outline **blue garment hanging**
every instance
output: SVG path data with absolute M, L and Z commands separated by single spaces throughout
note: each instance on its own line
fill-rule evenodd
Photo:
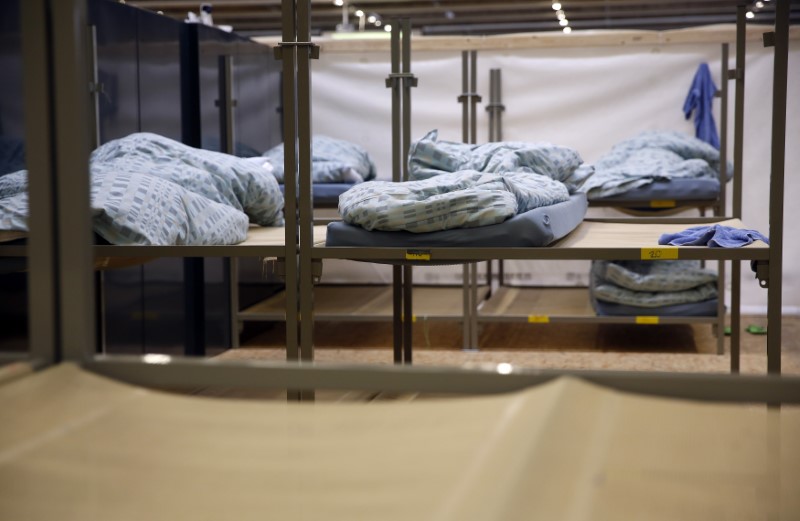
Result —
M 713 101 L 717 88 L 712 78 L 709 67 L 706 63 L 701 63 L 694 77 L 685 101 L 683 109 L 686 118 L 688 120 L 694 110 L 694 121 L 696 132 L 696 137 L 719 149 L 719 139 L 712 111 Z

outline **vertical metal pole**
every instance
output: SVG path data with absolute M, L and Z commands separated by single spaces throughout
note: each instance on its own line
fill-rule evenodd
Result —
M 720 197 L 717 215 L 722 216 L 728 215 L 727 210 L 727 173 L 728 109 L 729 90 L 728 86 L 729 78 L 729 44 L 724 42 L 721 46 L 721 80 L 720 103 L 720 165 L 719 169 Z
M 469 64 L 468 60 L 469 56 L 469 51 L 462 51 L 462 96 L 459 98 L 462 103 L 462 141 L 465 143 L 469 143 L 469 127 L 468 123 L 469 119 L 469 108 L 468 101 L 469 83 Z
M 729 44 L 724 42 L 721 46 L 721 79 L 720 102 L 720 148 L 719 183 L 720 189 L 719 200 L 715 209 L 715 216 L 727 216 L 727 141 L 728 119 L 728 74 Z M 717 262 L 718 270 L 717 288 L 718 292 L 717 321 L 716 325 L 717 333 L 717 354 L 724 355 L 726 310 L 725 305 L 726 281 L 726 265 L 724 259 Z M 732 354 L 731 359 L 731 372 L 735 372 L 733 358 Z
M 772 126 L 771 172 L 770 183 L 770 225 L 769 229 L 770 247 L 768 302 L 768 336 L 767 343 L 768 373 L 781 374 L 782 304 L 782 281 L 784 217 L 785 154 L 788 62 L 788 46 L 789 0 L 779 0 L 776 6 Z
M 401 161 L 402 165 L 402 181 L 408 181 L 408 152 L 410 148 L 411 136 L 411 104 L 410 100 L 411 78 L 410 79 L 411 33 L 410 20 L 404 19 L 402 23 L 402 71 L 404 75 L 402 79 L 403 140 Z M 404 363 L 412 364 L 413 316 L 413 266 L 407 264 L 403 269 L 402 283 L 403 287 L 403 314 L 404 318 L 403 329 L 403 349 Z
M 495 120 L 496 118 L 495 128 L 496 126 L 495 139 L 497 141 L 502 141 L 503 137 L 502 118 L 502 114 L 504 110 L 504 106 L 502 104 L 502 80 L 501 69 L 496 69 L 496 100 L 497 106 L 495 111 L 496 113 Z
M 297 252 L 298 238 L 297 207 L 297 158 L 296 154 L 297 132 L 296 79 L 296 46 L 284 46 L 277 49 L 282 63 L 283 129 L 284 138 L 285 252 L 286 334 L 287 361 L 299 360 L 299 339 L 298 318 L 299 313 L 298 294 L 298 256 Z M 282 38 L 284 42 L 296 42 L 295 0 L 282 0 Z M 290 398 L 298 396 L 290 390 Z
M 472 337 L 471 331 L 472 323 L 472 307 L 470 285 L 470 264 L 466 263 L 462 265 L 462 300 L 463 304 L 462 331 L 462 348 L 466 350 L 470 349 L 470 341 Z M 462 51 L 462 93 L 458 98 L 462 105 L 462 140 L 465 144 L 470 142 L 470 107 L 469 103 L 470 99 L 469 92 L 470 51 Z
M 473 145 L 477 143 L 477 104 L 479 100 L 477 96 L 477 81 L 476 77 L 477 63 L 477 51 L 473 50 L 470 53 L 470 134 L 470 141 Z
M 29 348 L 32 357 L 51 363 L 59 360 L 59 319 L 57 311 L 58 294 L 55 192 L 55 168 L 53 163 L 54 139 L 54 124 L 52 120 L 52 81 L 51 76 L 47 0 L 29 0 L 21 3 L 24 108 L 25 118 L 25 140 L 28 150 L 36 150 L 37 154 L 27 154 L 26 165 L 29 175 L 29 201 L 28 286 Z
M 231 347 L 236 348 L 240 347 L 240 341 L 239 296 L 239 260 L 234 257 L 229 260 L 229 294 L 231 314 L 230 328 L 231 330 Z
M 299 218 L 300 228 L 299 232 L 300 248 L 300 324 L 301 332 L 300 355 L 302 361 L 313 361 L 313 275 L 312 264 L 313 230 L 311 168 L 311 87 L 310 64 L 313 50 L 310 44 L 311 36 L 310 28 L 311 14 L 310 0 L 298 0 L 297 16 L 297 39 L 304 44 L 299 47 L 296 54 L 298 62 L 297 96 L 298 124 L 299 135 L 298 144 L 299 166 L 299 197 L 300 211 Z M 311 399 L 310 391 L 304 395 Z
M 392 94 L 392 182 L 400 182 L 402 178 L 401 152 L 402 148 L 401 92 L 399 80 L 396 75 L 400 73 L 400 65 L 401 53 L 400 44 L 401 24 L 400 20 L 394 20 L 392 24 L 391 39 L 391 75 L 388 81 Z M 403 270 L 401 265 L 395 265 L 392 272 L 393 281 L 393 354 L 395 363 L 402 363 L 403 357 L 403 325 L 402 321 L 403 305 Z
M 741 315 L 740 311 L 741 301 L 741 261 L 732 261 L 732 268 L 731 277 L 732 281 L 731 302 L 731 312 L 730 316 L 731 326 L 730 346 L 731 354 L 731 373 L 738 373 L 740 369 L 741 322 Z
M 93 265 L 89 161 L 91 129 L 89 123 L 91 94 L 89 88 L 90 80 L 86 52 L 88 48 L 87 35 L 88 18 L 86 0 L 50 0 L 52 38 L 52 85 L 59 87 L 52 89 L 55 124 L 55 199 L 57 232 L 55 236 L 57 251 L 59 313 L 62 355 L 67 360 L 80 360 L 96 353 L 95 301 Z
M 736 62 L 735 79 L 736 83 L 735 102 L 734 141 L 734 173 L 733 196 L 733 217 L 741 219 L 742 215 L 742 176 L 743 164 L 742 160 L 743 154 L 744 110 L 745 67 L 746 55 L 746 6 L 740 3 L 737 7 L 736 50 Z
M 478 284 L 477 273 L 477 263 L 471 263 L 471 275 L 470 286 L 471 294 L 472 324 L 470 330 L 470 339 L 471 349 L 478 349 L 478 295 L 477 288 Z

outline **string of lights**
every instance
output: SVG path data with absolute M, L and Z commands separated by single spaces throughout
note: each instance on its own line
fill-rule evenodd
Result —
M 367 13 L 362 9 L 356 7 L 345 0 L 333 0 L 334 5 L 342 8 L 342 23 L 337 27 L 337 31 L 347 32 L 355 29 L 353 25 L 349 23 L 349 17 L 351 13 L 358 19 L 358 30 L 363 31 L 372 26 L 376 28 L 383 28 L 384 31 L 391 32 L 391 24 L 384 24 L 380 16 L 375 13 Z

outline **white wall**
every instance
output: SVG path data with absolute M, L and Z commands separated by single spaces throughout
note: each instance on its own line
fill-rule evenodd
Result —
M 482 51 L 478 53 L 478 92 L 485 98 L 479 106 L 478 142 L 486 142 L 489 68 L 501 68 L 503 79 L 503 140 L 547 141 L 576 148 L 587 162 L 593 162 L 617 142 L 646 129 L 669 129 L 693 132 L 692 122 L 684 119 L 681 107 L 698 64 L 706 60 L 720 86 L 720 46 L 716 44 L 637 46 L 516 50 L 512 52 Z M 312 90 L 313 132 L 348 139 L 366 147 L 377 163 L 380 178 L 390 178 L 391 142 L 390 90 L 384 86 L 389 70 L 388 53 L 325 53 L 313 63 Z M 748 225 L 767 234 L 771 130 L 772 50 L 753 43 L 748 44 L 745 93 L 744 196 L 743 218 Z M 438 128 L 442 139 L 461 141 L 461 109 L 456 99 L 461 92 L 461 58 L 459 52 L 412 52 L 412 71 L 419 79 L 419 86 L 412 90 L 412 138 L 417 139 L 431 129 Z M 789 313 L 800 313 L 800 235 L 791 224 L 800 221 L 800 208 L 795 203 L 800 197 L 800 101 L 798 97 L 800 42 L 791 42 L 785 195 L 784 310 Z M 587 262 L 538 262 L 506 263 L 512 281 L 546 284 L 586 284 Z M 324 281 L 389 281 L 391 272 L 385 266 L 345 262 L 325 264 Z M 766 311 L 766 291 L 759 288 L 747 266 L 743 266 L 743 311 L 754 314 Z M 459 269 L 415 269 L 415 280 L 422 282 L 460 281 Z M 734 81 L 730 81 L 729 144 L 733 144 Z M 734 65 L 734 48 L 732 44 L 730 66 Z M 714 111 L 719 124 L 719 106 Z

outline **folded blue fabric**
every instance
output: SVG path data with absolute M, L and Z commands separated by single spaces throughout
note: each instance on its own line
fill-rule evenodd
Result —
M 750 244 L 757 239 L 769 244 L 769 239 L 758 231 L 719 225 L 708 226 L 692 227 L 676 233 L 661 235 L 658 242 L 662 245 L 689 246 L 703 246 L 729 248 L 741 247 Z

